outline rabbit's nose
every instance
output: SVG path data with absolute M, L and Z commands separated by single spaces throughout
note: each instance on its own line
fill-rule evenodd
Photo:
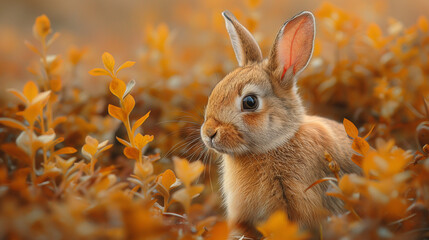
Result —
M 206 132 L 205 132 L 206 134 L 210 139 L 212 141 L 214 137 L 215 137 L 217 133 L 217 129 L 213 128 L 206 128 Z
M 217 134 L 217 130 L 214 130 L 214 132 L 212 132 L 208 135 L 210 138 L 212 142 L 214 138 Z

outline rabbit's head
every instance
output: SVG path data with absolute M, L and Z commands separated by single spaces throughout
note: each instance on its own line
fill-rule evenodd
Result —
M 201 137 L 206 146 L 218 152 L 233 155 L 240 155 L 266 152 L 283 144 L 294 136 L 299 127 L 305 112 L 296 88 L 296 77 L 307 65 L 312 55 L 315 33 L 315 22 L 313 14 L 309 12 L 303 12 L 284 23 L 277 36 L 267 59 L 263 59 L 261 51 L 256 41 L 247 29 L 241 25 L 230 12 L 226 11 L 222 13 L 225 19 L 226 25 L 239 66 L 216 85 L 209 98 L 205 114 L 205 121 L 201 128 Z

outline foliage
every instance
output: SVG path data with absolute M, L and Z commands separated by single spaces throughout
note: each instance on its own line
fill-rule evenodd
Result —
M 109 239 L 226 239 L 230 230 L 223 216 L 216 183 L 215 166 L 205 152 L 198 138 L 203 109 L 211 89 L 217 80 L 235 67 L 235 60 L 216 4 L 212 3 L 213 19 L 190 26 L 209 40 L 189 46 L 175 41 L 174 28 L 164 23 L 147 25 L 144 31 L 144 46 L 136 55 L 137 61 L 126 61 L 119 66 L 110 53 L 104 52 L 101 57 L 103 68 L 94 68 L 87 73 L 84 62 L 92 54 L 89 47 L 69 47 L 66 58 L 51 53 L 61 34 L 53 32 L 51 22 L 45 14 L 36 18 L 32 29 L 36 43 L 25 41 L 25 45 L 40 61 L 27 67 L 33 78 L 21 88 L 6 90 L 19 101 L 0 105 L 0 237 L 10 239 L 58 238 Z M 429 110 L 426 103 L 429 92 L 429 21 L 424 17 L 419 17 L 414 25 L 407 27 L 397 20 L 389 19 L 384 27 L 352 14 L 329 3 L 323 3 L 316 12 L 319 33 L 317 37 L 313 60 L 298 82 L 301 93 L 313 112 L 342 120 L 345 130 L 353 142 L 350 147 L 356 151 L 351 160 L 362 168 L 362 175 L 350 174 L 341 175 L 341 169 L 329 154 L 325 153 L 326 163 L 336 177 L 321 178 L 307 189 L 326 181 L 331 185 L 326 194 L 344 201 L 345 214 L 330 217 L 318 233 L 302 232 L 295 223 L 289 221 L 285 212 L 276 212 L 266 221 L 258 224 L 259 231 L 268 239 L 346 238 L 351 239 L 385 238 L 392 239 L 428 237 L 429 181 Z M 268 33 L 260 27 L 261 1 L 248 0 L 242 9 L 232 9 L 261 44 L 262 49 L 269 49 Z M 126 73 L 131 73 L 138 80 L 130 80 Z M 92 90 L 99 90 L 100 94 L 92 94 Z

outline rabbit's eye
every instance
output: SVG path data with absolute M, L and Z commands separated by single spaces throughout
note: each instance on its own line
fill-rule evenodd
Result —
M 247 95 L 249 96 L 245 96 L 242 101 L 242 109 L 245 110 L 253 110 L 257 109 L 259 104 L 258 101 L 257 97 L 254 95 Z

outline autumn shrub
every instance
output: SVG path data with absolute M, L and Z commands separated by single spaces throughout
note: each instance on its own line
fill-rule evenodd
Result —
M 0 237 L 7 239 L 226 239 L 230 231 L 222 211 L 216 176 L 216 156 L 208 154 L 199 139 L 199 129 L 208 95 L 216 82 L 236 66 L 232 51 L 223 51 L 229 44 L 220 14 L 212 21 L 213 29 L 202 23 L 194 27 L 210 40 L 189 50 L 174 51 L 173 30 L 165 24 L 149 25 L 144 29 L 144 48 L 138 55 L 137 60 L 116 64 L 115 58 L 108 52 L 100 53 L 102 67 L 93 64 L 89 73 L 78 68 L 90 47 L 70 47 L 65 58 L 52 52 L 52 46 L 62 38 L 52 31 L 50 19 L 44 15 L 37 17 L 33 27 L 34 41 L 24 41 L 27 48 L 39 62 L 27 68 L 33 77 L 20 89 L 8 89 L 6 94 L 15 97 L 18 103 L 12 101 L 0 106 Z M 326 194 L 344 201 L 345 214 L 330 216 L 317 234 L 300 230 L 297 225 L 289 221 L 286 213 L 279 211 L 256 227 L 268 239 L 396 239 L 429 237 L 429 110 L 427 104 L 429 89 L 429 22 L 424 16 L 416 18 L 416 24 L 407 27 L 397 20 L 388 19 L 386 29 L 328 3 L 323 3 L 316 12 L 319 30 L 313 60 L 297 83 L 310 111 L 342 121 L 356 153 L 350 159 L 362 168 L 362 175 L 347 174 L 340 177 L 338 164 L 326 153 L 326 163 L 336 177 L 322 178 L 309 187 L 322 183 L 330 186 Z M 250 31 L 255 33 L 264 50 L 272 43 L 259 27 L 259 1 L 247 1 L 245 10 L 236 10 Z M 93 89 L 78 81 L 82 75 L 97 84 L 101 94 L 89 94 Z M 65 78 L 75 80 L 71 85 Z M 133 70 L 138 65 L 139 72 Z

